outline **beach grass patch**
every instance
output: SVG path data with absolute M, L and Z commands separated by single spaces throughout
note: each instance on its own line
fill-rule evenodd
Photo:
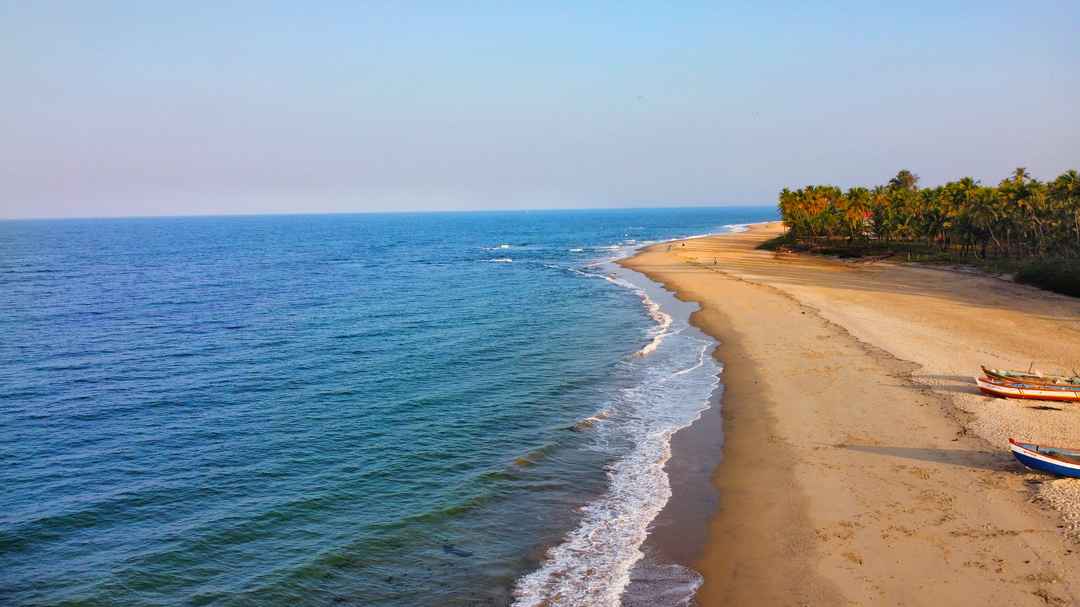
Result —
M 1017 271 L 1015 281 L 1058 293 L 1076 297 L 1080 297 L 1080 260 L 1070 259 L 1043 259 L 1027 262 Z

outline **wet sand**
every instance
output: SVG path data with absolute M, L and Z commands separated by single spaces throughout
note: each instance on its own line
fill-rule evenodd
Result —
M 1061 480 L 1025 471 L 1008 453 L 1004 438 L 1011 435 L 1053 444 L 1080 444 L 1080 406 L 992 399 L 979 395 L 971 378 L 980 364 L 1027 368 L 1031 362 L 1049 372 L 1080 360 L 1080 302 L 989 277 L 888 263 L 854 264 L 814 257 L 758 251 L 753 247 L 780 230 L 774 223 L 746 232 L 651 247 L 623 263 L 703 307 L 691 320 L 721 343 L 716 355 L 724 364 L 722 461 L 711 474 L 718 508 L 703 530 L 700 516 L 681 517 L 702 509 L 681 504 L 678 489 L 656 532 L 667 546 L 694 545 L 699 534 L 707 537 L 693 564 L 706 578 L 697 598 L 700 605 L 910 605 L 971 604 L 1068 605 L 1080 603 L 1080 548 L 1070 534 L 1079 526 L 1080 481 Z M 676 444 L 676 458 L 698 457 L 712 463 L 718 443 L 699 434 Z

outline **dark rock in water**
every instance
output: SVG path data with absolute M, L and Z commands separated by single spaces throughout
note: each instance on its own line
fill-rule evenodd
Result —
M 448 543 L 443 545 L 443 550 L 448 554 L 461 557 L 471 557 L 475 554 L 457 548 L 453 545 Z

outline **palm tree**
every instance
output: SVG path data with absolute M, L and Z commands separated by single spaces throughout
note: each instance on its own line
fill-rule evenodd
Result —
M 871 208 L 871 192 L 865 187 L 854 187 L 849 189 L 843 198 L 844 202 L 844 217 L 850 243 L 856 238 L 864 238 L 867 221 L 872 217 Z
M 1080 251 L 1080 174 L 1075 170 L 1068 170 L 1048 185 L 1048 194 L 1051 205 L 1055 207 L 1062 218 L 1062 227 L 1065 232 L 1071 231 L 1074 238 L 1074 247 Z
M 1031 177 L 1026 168 L 1027 167 L 1018 167 L 1013 170 L 1012 177 L 1013 182 L 1019 184 L 1031 180 Z
M 901 169 L 889 182 L 889 187 L 895 189 L 913 191 L 917 190 L 917 184 L 919 177 L 906 169 Z
M 969 211 L 972 223 L 976 230 L 975 235 L 981 247 L 980 257 L 987 258 L 987 243 L 992 240 L 1000 249 L 1000 243 L 995 234 L 995 228 L 999 222 L 1000 210 L 994 188 L 980 187 L 973 194 L 970 199 Z
M 975 224 L 971 213 L 972 201 L 978 188 L 978 182 L 970 177 L 964 177 L 957 181 L 948 183 L 943 186 L 943 193 L 939 200 L 947 217 L 946 224 L 943 228 L 949 235 L 955 235 L 961 246 L 961 255 L 967 255 L 969 248 L 973 247 L 977 241 Z

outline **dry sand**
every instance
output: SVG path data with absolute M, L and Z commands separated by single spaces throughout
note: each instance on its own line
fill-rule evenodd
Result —
M 756 250 L 755 245 L 781 231 L 777 223 L 746 232 L 651 247 L 624 263 L 702 306 L 691 320 L 721 342 L 716 355 L 724 364 L 724 458 L 712 477 L 720 495 L 720 508 L 710 524 L 708 544 L 697 566 L 706 579 L 697 599 L 701 605 L 1080 605 L 1080 548 L 1073 533 L 1080 527 L 1080 481 L 1063 480 L 1025 471 L 1007 452 L 1008 435 L 1067 446 L 1080 443 L 1080 406 L 984 398 L 971 380 L 981 365 L 1027 368 L 1030 364 L 1049 372 L 1080 365 L 1080 302 L 990 277 L 890 263 L 861 264 Z

